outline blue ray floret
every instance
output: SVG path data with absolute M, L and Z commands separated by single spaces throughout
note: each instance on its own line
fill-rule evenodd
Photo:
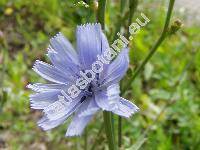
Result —
M 100 24 L 96 23 L 97 24 L 89 24 L 78 26 L 76 31 L 77 45 L 75 50 L 69 41 L 60 33 L 51 39 L 47 54 L 52 64 L 50 64 L 37 60 L 32 69 L 43 78 L 50 82 L 45 84 L 41 83 L 30 84 L 26 86 L 36 92 L 30 96 L 31 109 L 38 109 L 43 111 L 44 115 L 38 122 L 38 124 L 42 129 L 47 130 L 54 128 L 63 123 L 71 116 L 73 116 L 72 120 L 66 132 L 66 136 L 72 136 L 81 135 L 84 129 L 95 113 L 102 110 L 109 111 L 126 118 L 130 117 L 133 114 L 138 111 L 138 107 L 129 101 L 119 96 L 120 94 L 119 81 L 122 79 L 126 72 L 129 64 L 128 49 L 123 47 L 117 56 L 111 60 L 111 55 L 115 54 L 109 46 L 106 37 L 103 32 Z M 99 60 L 100 56 L 107 53 L 107 59 L 103 59 Z M 95 74 L 91 70 L 96 70 Z

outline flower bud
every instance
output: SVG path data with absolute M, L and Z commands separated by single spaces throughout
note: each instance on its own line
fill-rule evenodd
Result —
M 169 35 L 175 34 L 183 25 L 181 21 L 178 19 L 174 21 L 169 30 Z

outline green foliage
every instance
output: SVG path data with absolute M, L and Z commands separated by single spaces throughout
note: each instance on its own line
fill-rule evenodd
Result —
M 141 74 L 131 83 L 130 78 L 141 62 L 145 58 L 156 39 L 160 36 L 165 17 L 165 3 L 147 1 L 139 2 L 139 9 L 134 16 L 133 21 L 139 16 L 141 12 L 145 13 L 151 20 L 147 26 L 143 27 L 130 43 L 130 54 L 131 64 L 126 76 L 122 82 L 122 87 L 129 84 L 133 87 L 126 92 L 126 98 L 134 102 L 140 108 L 140 112 L 128 120 L 123 120 L 123 144 L 122 149 L 127 149 L 140 148 L 146 150 L 168 150 L 175 149 L 180 150 L 184 149 L 191 150 L 195 150 L 200 149 L 200 104 L 200 52 L 199 48 L 200 30 L 198 26 L 185 24 L 181 31 L 168 37 L 145 67 Z M 95 5 L 91 4 L 88 8 L 81 5 L 77 5 L 77 1 L 67 0 L 36 0 L 32 1 L 24 0 L 0 0 L 0 79 L 3 84 L 0 88 L 0 149 L 6 147 L 10 149 L 56 149 L 60 150 L 65 149 L 79 149 L 83 148 L 83 138 L 65 138 L 66 124 L 48 132 L 44 132 L 39 129 L 36 124 L 42 113 L 30 109 L 28 95 L 31 93 L 25 88 L 29 81 L 38 81 L 45 82 L 31 70 L 33 62 L 37 59 L 46 60 L 45 54 L 49 38 L 60 31 L 75 45 L 75 31 L 76 25 L 95 21 Z M 106 10 L 105 29 L 111 43 L 120 12 L 120 2 L 109 0 Z M 88 128 L 88 148 L 93 144 L 102 120 L 102 114 L 98 114 Z M 153 121 L 165 105 L 169 102 L 171 93 L 175 95 L 175 102 L 167 107 L 166 111 L 162 113 L 157 122 L 153 125 Z M 98 142 L 94 149 L 107 149 L 105 139 L 106 135 L 102 132 L 98 137 Z M 182 71 L 189 62 L 192 63 L 186 72 L 179 86 L 176 88 L 176 83 Z M 149 130 L 146 137 L 140 139 L 143 131 L 150 126 L 153 127 Z M 181 17 L 175 14 L 172 21 L 179 17 L 184 22 Z M 128 28 L 121 28 L 122 33 Z M 126 7 L 124 11 L 128 11 Z M 139 138 L 140 142 L 137 142 Z

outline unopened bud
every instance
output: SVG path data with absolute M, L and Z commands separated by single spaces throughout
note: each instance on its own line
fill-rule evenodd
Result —
M 169 35 L 175 34 L 183 25 L 181 21 L 178 19 L 174 21 L 169 30 Z

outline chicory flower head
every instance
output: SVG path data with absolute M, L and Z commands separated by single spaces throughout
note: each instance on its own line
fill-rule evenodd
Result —
M 31 108 L 43 110 L 44 114 L 43 118 L 39 120 L 38 125 L 45 130 L 48 130 L 54 128 L 63 123 L 71 116 L 73 116 L 72 120 L 67 130 L 66 136 L 70 136 L 81 135 L 84 129 L 95 113 L 101 110 L 110 111 L 116 114 L 128 118 L 139 109 L 139 108 L 129 101 L 119 96 L 120 92 L 119 86 L 119 82 L 126 73 L 129 64 L 128 49 L 124 47 L 112 61 L 111 56 L 115 54 L 110 48 L 106 37 L 102 31 L 100 24 L 85 24 L 87 25 L 78 26 L 76 31 L 77 45 L 77 50 L 75 50 L 68 40 L 60 33 L 51 39 L 47 55 L 51 61 L 52 65 L 46 63 L 41 61 L 36 61 L 34 65 L 33 70 L 46 80 L 50 81 L 50 83 L 46 84 L 41 83 L 29 84 L 28 87 L 29 88 L 36 92 L 36 93 L 30 96 Z M 107 59 L 105 58 L 100 60 L 105 52 L 107 55 Z M 96 73 L 92 72 L 90 68 L 95 68 Z M 56 105 L 58 101 L 62 105 Z M 63 101 L 61 103 L 61 96 Z

